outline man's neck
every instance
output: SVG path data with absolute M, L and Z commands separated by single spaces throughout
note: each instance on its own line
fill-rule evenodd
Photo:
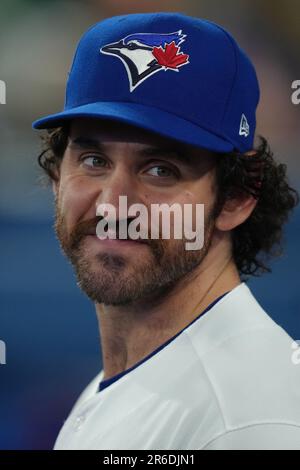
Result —
M 171 338 L 187 326 L 198 316 L 215 300 L 241 283 L 237 269 L 234 262 L 230 257 L 224 258 L 220 255 L 226 251 L 224 241 L 214 245 L 198 268 L 193 272 L 192 276 L 188 277 L 177 284 L 175 289 L 166 296 L 159 304 L 155 304 L 149 299 L 143 299 L 130 307 L 105 306 L 101 304 L 96 304 L 96 310 L 100 329 L 104 378 L 107 379 L 133 366 Z

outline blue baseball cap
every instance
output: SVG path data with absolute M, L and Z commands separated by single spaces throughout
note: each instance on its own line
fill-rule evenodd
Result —
M 34 129 L 48 129 L 61 126 L 74 118 L 85 117 L 115 120 L 136 126 L 185 143 L 217 152 L 228 152 L 234 150 L 244 152 L 252 149 L 256 124 L 255 112 L 259 99 L 259 87 L 254 67 L 249 59 L 230 34 L 221 27 L 209 21 L 177 13 L 161 13 L 133 14 L 109 18 L 94 25 L 82 36 L 77 48 L 67 82 L 65 105 L 62 112 L 44 117 L 32 123 Z

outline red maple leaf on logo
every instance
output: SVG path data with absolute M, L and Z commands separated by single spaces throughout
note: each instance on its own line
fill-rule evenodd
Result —
M 188 62 L 189 55 L 180 52 L 180 47 L 176 46 L 174 41 L 169 44 L 165 44 L 165 50 L 161 46 L 157 47 L 154 47 L 152 52 L 159 65 L 160 65 L 166 68 L 176 69 L 180 66 Z

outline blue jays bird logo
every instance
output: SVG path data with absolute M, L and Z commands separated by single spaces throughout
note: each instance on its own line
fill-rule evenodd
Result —
M 189 56 L 180 51 L 180 44 L 185 41 L 186 35 L 182 34 L 182 30 L 167 34 L 141 33 L 131 34 L 116 42 L 105 45 L 100 50 L 101 53 L 118 57 L 123 63 L 126 69 L 129 81 L 131 92 L 145 80 L 157 72 L 170 70 L 178 72 L 180 67 L 189 63 Z

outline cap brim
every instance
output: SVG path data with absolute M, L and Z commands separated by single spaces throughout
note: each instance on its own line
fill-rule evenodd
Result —
M 49 129 L 62 126 L 67 121 L 77 118 L 83 117 L 115 120 L 136 126 L 187 144 L 217 152 L 229 152 L 234 149 L 234 145 L 221 137 L 202 128 L 189 121 L 153 107 L 133 103 L 111 102 L 100 102 L 80 106 L 36 120 L 32 125 L 34 129 Z

